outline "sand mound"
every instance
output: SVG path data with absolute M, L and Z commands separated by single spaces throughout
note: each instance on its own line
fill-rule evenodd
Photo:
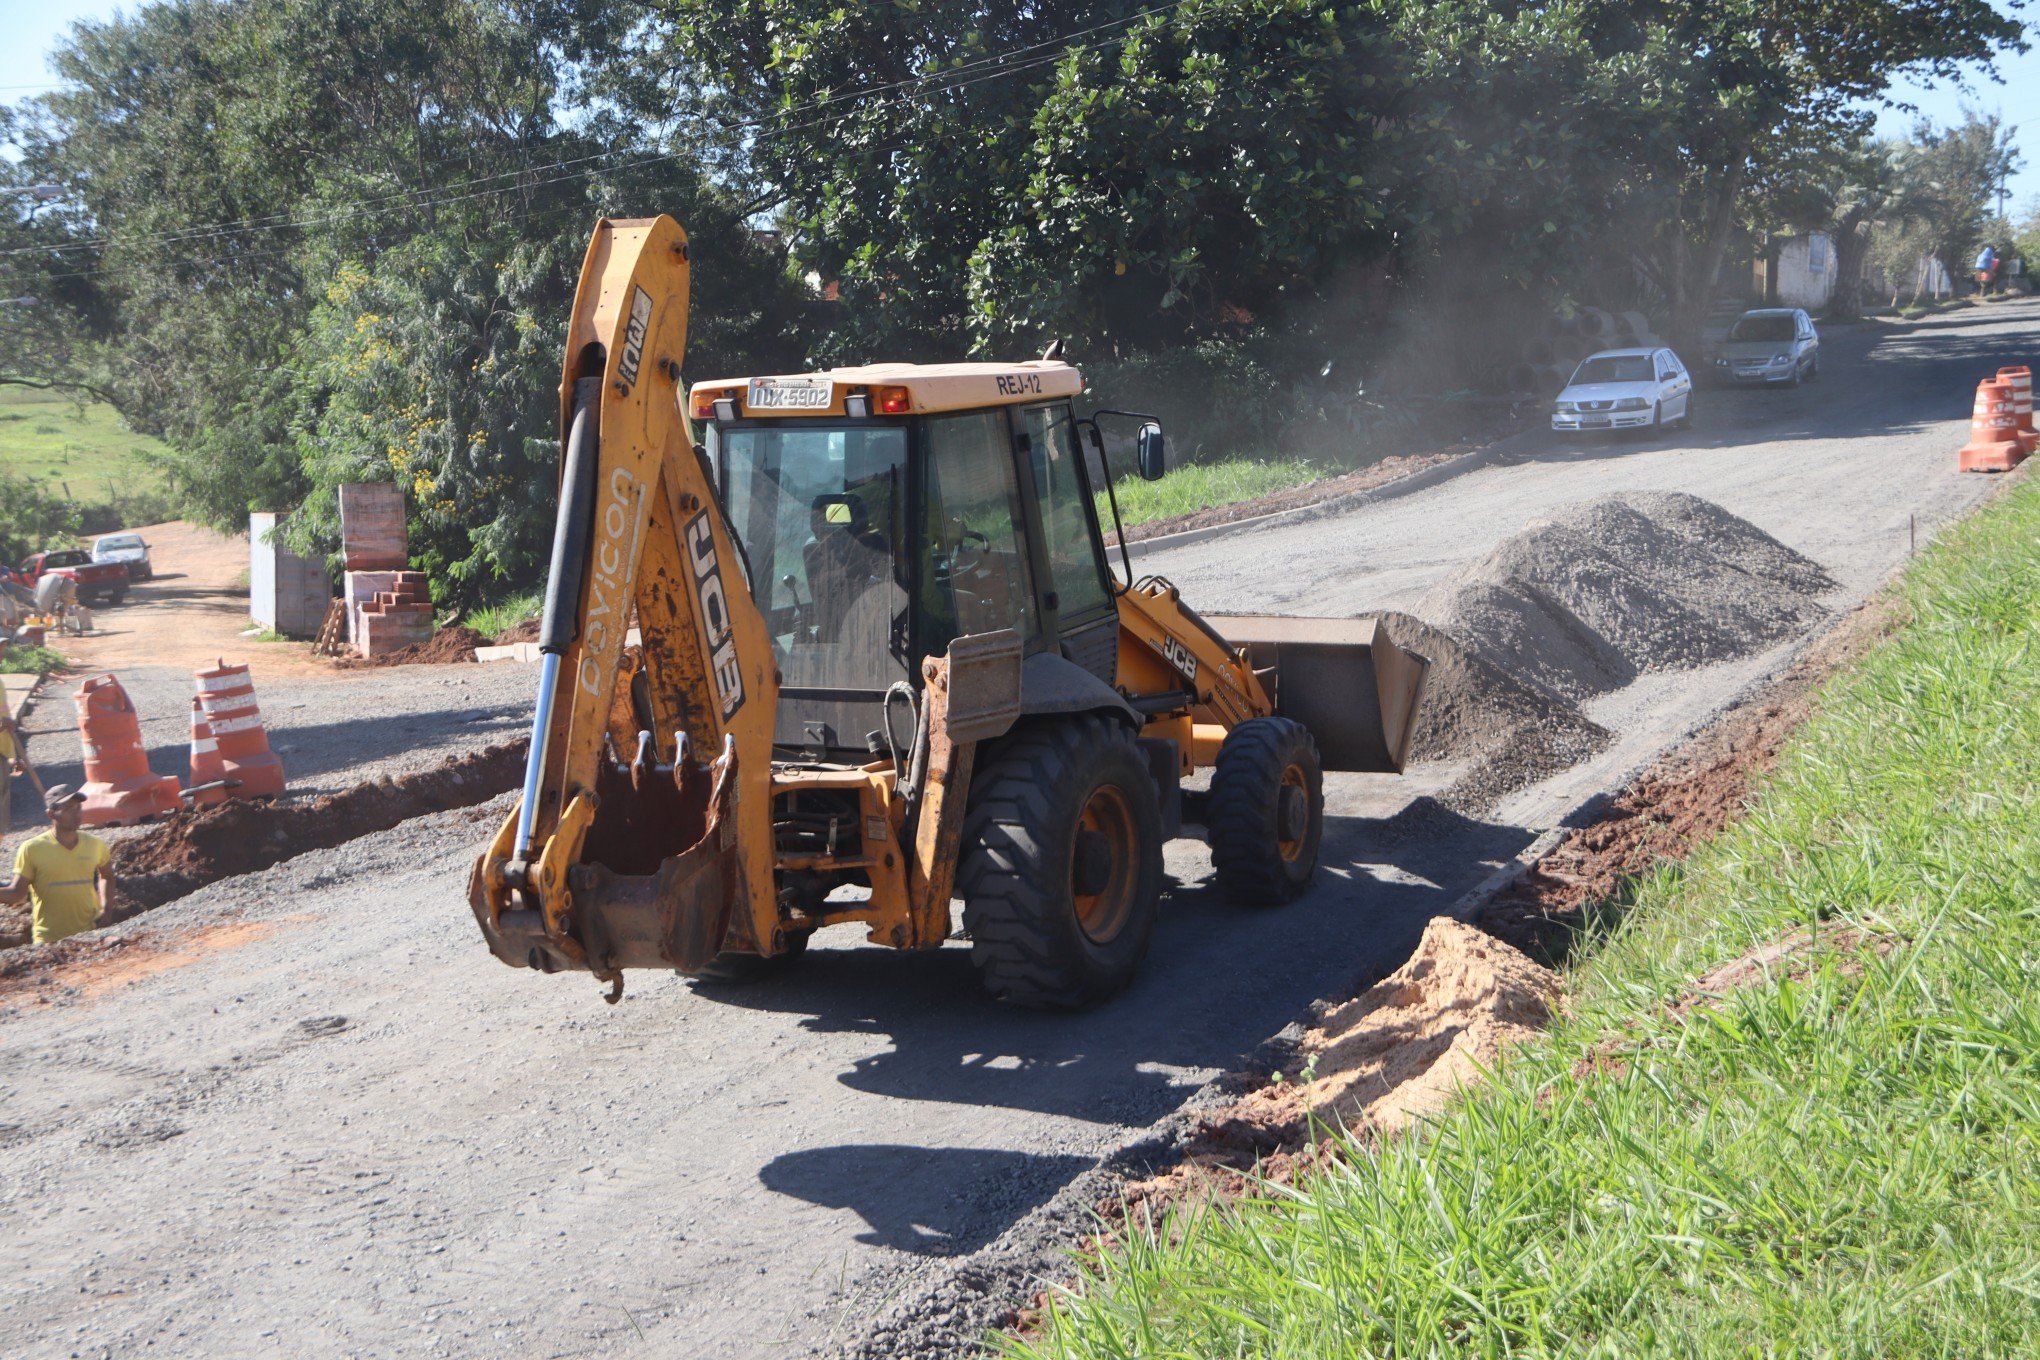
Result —
M 1827 612 L 1819 597 L 1837 587 L 1820 567 L 1749 523 L 1700 498 L 1680 493 L 1624 493 L 1575 504 L 1522 530 L 1435 587 L 1418 607 L 1423 616 L 1455 638 L 1467 652 L 1504 672 L 1568 699 L 1581 700 L 1625 686 L 1641 672 L 1688 668 L 1746 656 L 1803 631 Z
M 1300 1071 L 1310 1077 L 1260 1089 L 1241 1102 L 1240 1115 L 1258 1123 L 1286 1123 L 1309 1114 L 1323 1122 L 1392 1133 L 1418 1117 L 1439 1111 L 1457 1089 L 1477 1083 L 1505 1050 L 1550 1025 L 1561 994 L 1557 976 L 1508 945 L 1471 926 L 1441 916 L 1431 920 L 1415 953 L 1403 966 L 1356 999 L 1331 1008 L 1299 1044 Z
M 1589 720 L 1574 703 L 1465 650 L 1455 638 L 1409 615 L 1389 613 L 1378 616 L 1397 643 L 1431 659 L 1412 744 L 1413 760 L 1467 762 L 1470 771 L 1454 787 L 1451 802 L 1471 805 L 1560 771 L 1598 752 L 1610 738 L 1608 731 Z

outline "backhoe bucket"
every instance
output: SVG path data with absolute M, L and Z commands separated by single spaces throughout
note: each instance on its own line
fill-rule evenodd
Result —
M 582 967 L 601 974 L 629 968 L 702 969 L 721 951 L 729 931 L 742 871 L 736 849 L 736 762 L 733 744 L 711 765 L 654 766 L 649 775 L 604 763 L 578 861 L 566 869 L 572 940 L 549 937 L 538 909 L 519 909 L 485 854 L 469 884 L 471 903 L 491 950 L 506 963 L 549 971 Z
M 1325 770 L 1400 773 L 1406 763 L 1429 661 L 1396 645 L 1383 625 L 1374 619 L 1320 619 L 1271 616 L 1205 614 L 1204 619 L 1233 646 L 1247 649 L 1251 664 L 1274 699 L 1276 714 L 1302 722 L 1314 734 Z

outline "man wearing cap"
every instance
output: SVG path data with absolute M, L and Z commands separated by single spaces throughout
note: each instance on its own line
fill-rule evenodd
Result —
M 0 889 L 0 904 L 18 905 L 26 898 L 33 897 L 33 943 L 52 943 L 94 928 L 107 906 L 113 886 L 109 848 L 104 840 L 81 831 L 84 795 L 68 784 L 57 784 L 48 788 L 44 802 L 53 829 L 22 844 L 15 857 L 13 882 Z

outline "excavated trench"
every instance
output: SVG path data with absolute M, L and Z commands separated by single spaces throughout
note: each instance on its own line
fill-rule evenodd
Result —
M 343 791 L 302 802 L 238 801 L 182 812 L 114 846 L 115 898 L 109 924 L 150 911 L 227 877 L 258 872 L 310 851 L 333 847 L 395 826 L 414 817 L 475 805 L 515 788 L 523 774 L 528 739 L 520 739 L 454 758 L 427 771 L 363 782 Z M 1 978 L 28 937 L 25 907 L 0 920 L 0 957 Z

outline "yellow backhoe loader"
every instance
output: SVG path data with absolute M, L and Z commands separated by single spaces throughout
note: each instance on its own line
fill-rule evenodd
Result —
M 1132 412 L 1075 413 L 1081 374 L 1063 361 L 872 366 L 681 385 L 690 286 L 687 237 L 662 218 L 600 222 L 587 252 L 565 347 L 559 511 L 542 623 L 540 681 L 523 795 L 472 870 L 469 900 L 492 953 L 512 966 L 592 972 L 618 998 L 627 968 L 733 975 L 803 950 L 817 928 L 855 920 L 881 945 L 930 950 L 955 934 L 954 896 L 981 980 L 997 996 L 1036 1007 L 1079 1007 L 1116 993 L 1135 975 L 1157 920 L 1164 841 L 1202 825 L 1220 889 L 1251 906 L 1290 901 L 1311 881 L 1322 833 L 1322 770 L 1400 771 L 1428 665 L 1371 621 L 1198 616 L 1166 579 L 1134 577 L 1122 535 L 1115 574 L 1093 491 L 1111 498 L 1103 421 L 1126 421 L 1142 476 L 1162 475 L 1161 426 Z M 1185 800 L 1184 780 L 1208 768 L 1209 790 Z

